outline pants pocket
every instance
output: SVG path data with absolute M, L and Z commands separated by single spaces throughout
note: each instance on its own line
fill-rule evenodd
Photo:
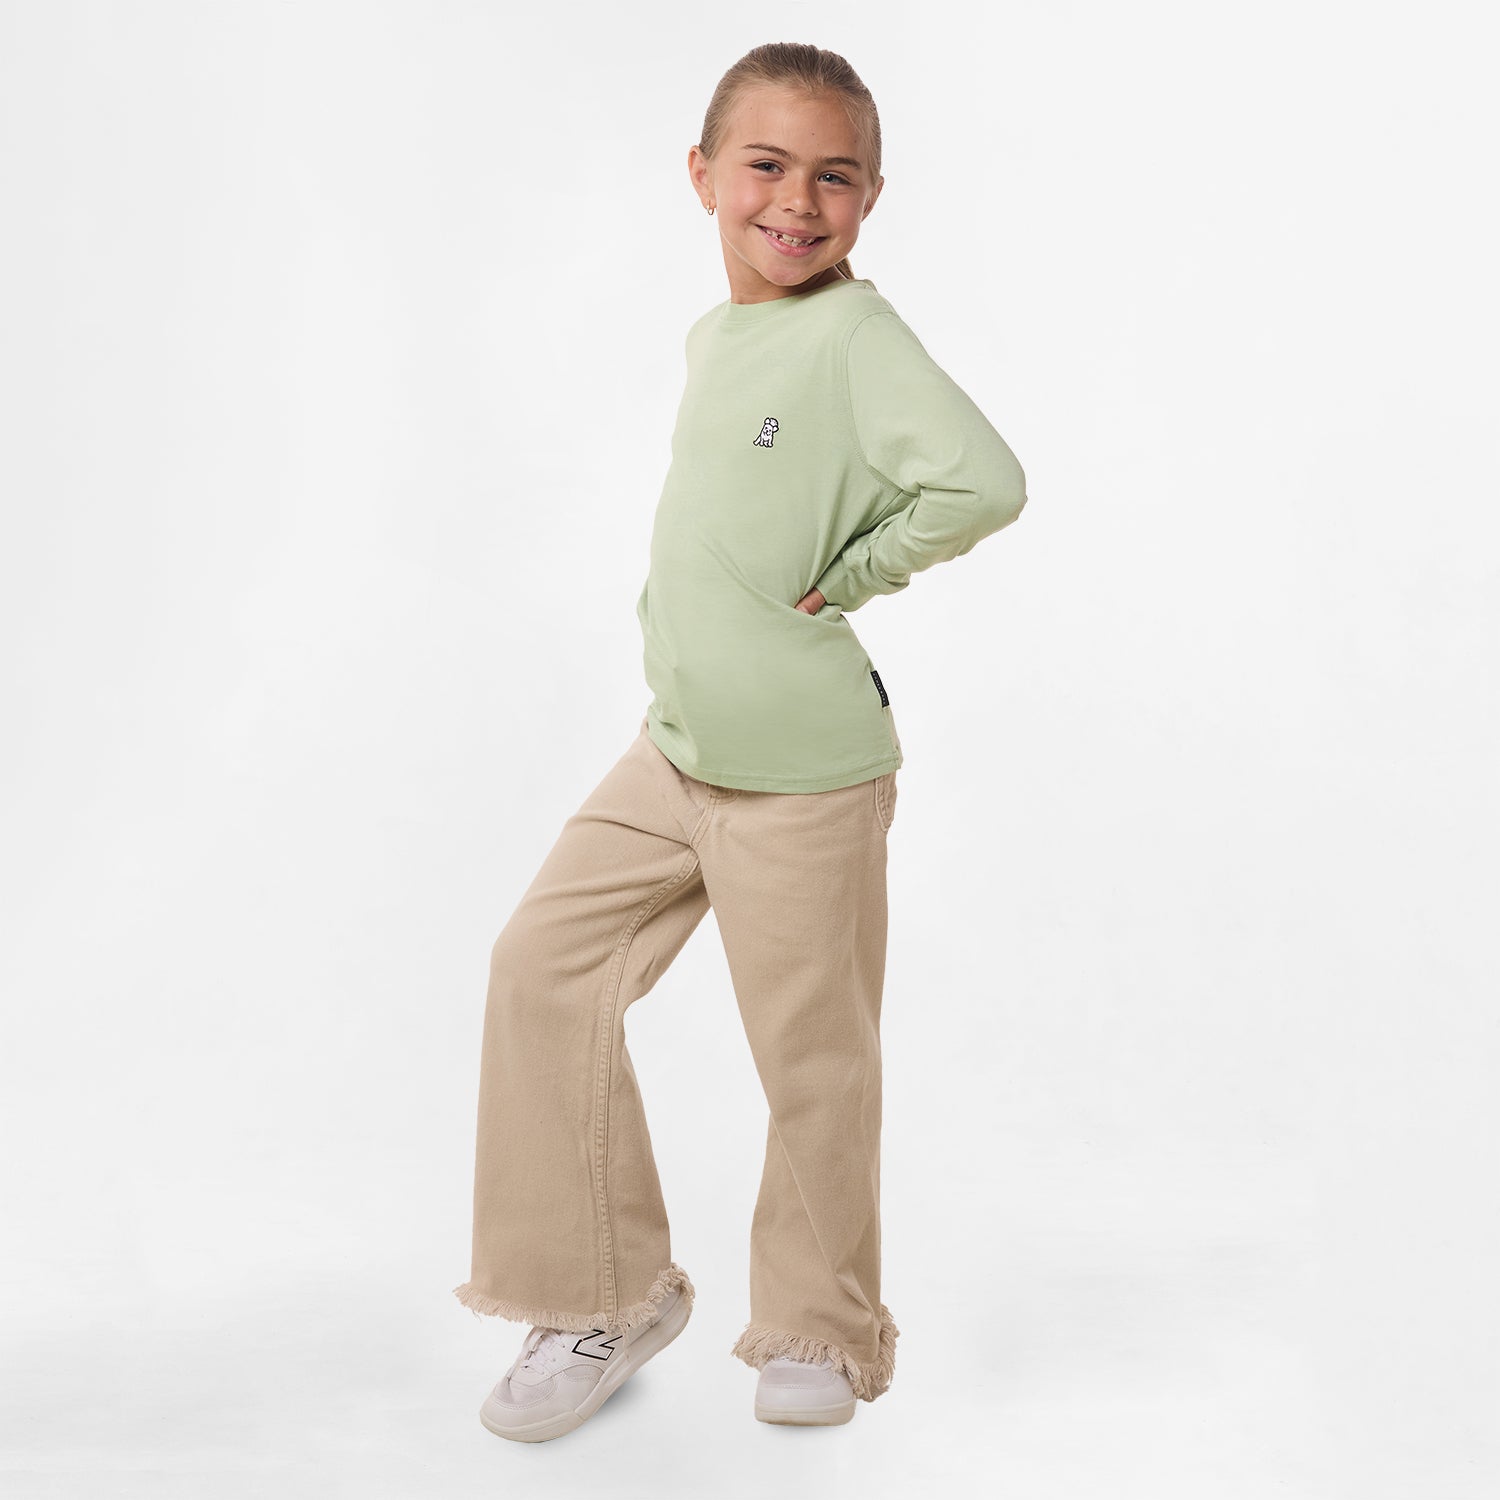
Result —
M 873 779 L 875 809 L 877 820 L 884 832 L 889 832 L 894 820 L 897 797 L 897 789 L 896 782 L 897 772 L 893 770 Z

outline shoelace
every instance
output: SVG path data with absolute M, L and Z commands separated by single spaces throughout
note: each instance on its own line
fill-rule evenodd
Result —
M 560 1367 L 578 1335 L 565 1330 L 538 1328 L 533 1329 L 522 1351 L 518 1364 L 518 1368 L 529 1368 L 541 1373 L 547 1373 Z

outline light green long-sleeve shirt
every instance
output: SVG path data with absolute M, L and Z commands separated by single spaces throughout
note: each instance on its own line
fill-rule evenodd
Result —
M 1025 503 L 1025 475 L 1013 452 L 963 390 L 937 365 L 872 281 L 855 279 L 764 303 L 721 303 L 698 320 L 686 335 L 687 380 L 672 440 L 672 459 L 655 516 L 648 575 L 636 608 L 643 633 L 645 676 L 654 696 L 647 712 L 648 736 L 681 771 L 709 783 L 758 791 L 813 792 L 851 785 L 897 768 L 904 762 L 885 685 L 845 616 L 874 596 L 904 590 L 913 574 L 962 554 L 1015 519 Z M 829 602 L 813 616 L 794 607 L 815 586 Z

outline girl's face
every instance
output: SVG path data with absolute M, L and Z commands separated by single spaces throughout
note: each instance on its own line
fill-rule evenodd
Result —
M 841 279 L 833 269 L 853 248 L 863 221 L 877 200 L 884 180 L 873 176 L 867 154 L 842 106 L 835 97 L 810 98 L 800 90 L 762 85 L 741 89 L 712 161 L 695 145 L 689 153 L 690 177 L 704 205 L 714 204 L 733 303 L 765 302 Z M 777 238 L 777 231 L 812 244 L 798 247 Z

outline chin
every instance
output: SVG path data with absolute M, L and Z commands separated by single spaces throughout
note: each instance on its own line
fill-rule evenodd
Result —
M 811 279 L 831 269 L 837 261 L 830 261 L 809 267 L 805 262 L 774 266 L 775 279 L 785 284 L 798 284 Z

